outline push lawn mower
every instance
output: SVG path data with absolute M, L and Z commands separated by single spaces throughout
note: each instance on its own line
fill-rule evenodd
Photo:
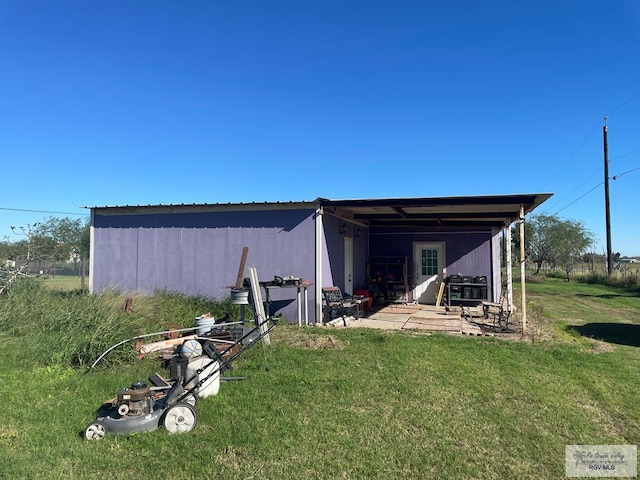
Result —
M 118 391 L 116 397 L 105 402 L 96 413 L 96 419 L 85 428 L 84 437 L 89 440 L 98 440 L 104 438 L 106 434 L 127 434 L 152 431 L 163 426 L 169 433 L 183 433 L 191 431 L 196 426 L 198 418 L 196 409 L 197 399 L 218 393 L 220 374 L 232 369 L 231 363 L 248 349 L 269 333 L 276 325 L 275 319 L 268 319 L 247 331 L 242 326 L 242 331 L 231 340 L 222 339 L 229 331 L 215 326 L 206 334 L 185 340 L 173 354 L 169 362 L 171 379 L 165 379 L 158 374 L 154 374 L 149 377 L 149 384 L 140 381 Z

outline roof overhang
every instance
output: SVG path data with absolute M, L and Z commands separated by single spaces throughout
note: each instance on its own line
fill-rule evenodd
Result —
M 520 218 L 521 208 L 525 216 L 553 195 L 552 193 L 539 193 L 535 194 L 524 194 L 485 196 L 416 198 L 364 199 L 340 200 L 317 199 L 325 211 L 346 220 L 357 222 L 372 228 L 436 228 L 440 227 L 451 228 L 489 228 L 493 227 L 504 228 Z
M 520 218 L 522 208 L 525 216 L 554 194 L 550 193 L 532 194 L 414 198 L 360 199 L 335 200 L 320 198 L 310 201 L 231 203 L 163 205 L 152 205 L 85 207 L 102 215 L 158 214 L 212 212 L 221 211 L 248 211 L 282 209 L 316 208 L 321 207 L 326 213 L 373 228 L 391 228 L 396 229 L 423 228 L 436 229 L 440 228 L 455 229 L 505 227 Z

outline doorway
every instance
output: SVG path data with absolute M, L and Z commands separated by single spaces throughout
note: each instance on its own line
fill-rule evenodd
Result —
M 414 277 L 413 300 L 422 304 L 435 304 L 439 287 L 443 280 L 443 274 L 445 262 L 445 247 L 444 243 L 414 243 L 413 252 L 413 275 Z
M 344 293 L 351 295 L 353 294 L 353 238 L 344 236 Z

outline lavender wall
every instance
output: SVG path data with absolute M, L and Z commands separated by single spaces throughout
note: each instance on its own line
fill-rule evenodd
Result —
M 355 290 L 366 282 L 366 259 L 368 255 L 368 229 L 353 223 L 325 214 L 323 218 L 324 234 L 323 263 L 322 287 L 336 286 L 344 290 L 344 236 L 353 238 L 353 285 Z M 346 226 L 344 235 L 340 234 L 340 228 L 343 222 Z M 359 236 L 355 237 L 357 229 Z
M 488 231 L 435 233 L 429 232 L 418 232 L 398 233 L 371 229 L 370 234 L 370 256 L 406 256 L 408 261 L 408 275 L 410 282 L 413 277 L 413 242 L 443 242 L 445 246 L 445 258 L 447 275 L 459 274 L 476 276 L 481 275 L 487 276 L 489 287 L 492 283 L 492 262 L 493 262 L 491 246 L 492 231 Z
M 245 273 L 248 278 L 248 267 L 256 267 L 261 280 L 272 280 L 275 275 L 314 279 L 315 271 L 314 252 L 315 238 L 314 209 L 286 210 L 149 214 L 101 215 L 97 208 L 94 212 L 92 288 L 94 292 L 110 289 L 126 292 L 152 293 L 157 290 L 168 290 L 190 295 L 201 295 L 219 299 L 229 296 L 228 285 L 235 285 L 243 247 L 249 247 Z M 295 289 L 272 289 L 273 298 L 290 321 L 296 321 Z M 309 289 L 310 306 L 314 301 L 314 289 Z
M 447 274 L 485 275 L 492 285 L 492 263 L 500 261 L 492 256 L 490 231 L 466 232 L 399 232 L 371 230 L 346 221 L 346 234 L 340 234 L 341 219 L 325 214 L 322 219 L 323 225 L 321 252 L 323 277 L 320 281 L 315 279 L 315 209 L 283 209 L 247 211 L 195 212 L 181 213 L 179 209 L 173 213 L 104 214 L 97 208 L 93 213 L 92 290 L 96 292 L 111 289 L 127 292 L 151 293 L 158 289 L 222 299 L 230 294 L 227 286 L 235 283 L 243 246 L 249 247 L 246 275 L 249 267 L 256 266 L 260 280 L 271 280 L 275 276 L 295 276 L 321 282 L 323 286 L 337 286 L 344 289 L 344 236 L 353 237 L 354 289 L 367 281 L 366 262 L 367 256 L 405 256 L 409 259 L 409 279 L 413 278 L 413 242 L 444 242 Z M 296 321 L 295 289 L 272 289 L 274 304 L 291 321 Z M 310 323 L 315 322 L 315 288 L 308 289 Z

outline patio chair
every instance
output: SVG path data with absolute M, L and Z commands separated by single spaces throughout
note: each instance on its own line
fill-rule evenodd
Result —
M 342 292 L 339 287 L 323 287 L 322 290 L 325 306 L 325 323 L 340 317 L 351 316 L 356 316 L 358 311 L 359 303 L 355 300 L 348 300 L 343 297 Z
M 503 289 L 498 302 L 482 301 L 483 315 L 484 319 L 491 319 L 494 326 L 505 330 L 508 326 L 509 319 L 511 312 L 509 309 L 507 299 Z

